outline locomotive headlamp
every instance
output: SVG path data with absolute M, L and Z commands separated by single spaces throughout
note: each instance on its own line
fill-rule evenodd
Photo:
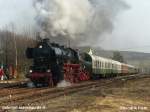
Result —
M 40 45 L 39 48 L 42 48 L 44 46 Z
M 47 71 L 48 73 L 51 72 L 49 68 Z
M 28 72 L 32 73 L 34 71 L 31 70 Z

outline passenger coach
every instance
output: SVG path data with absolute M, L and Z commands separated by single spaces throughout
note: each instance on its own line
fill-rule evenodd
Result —
M 82 54 L 82 58 L 84 61 L 85 68 L 86 68 L 88 72 L 88 69 L 90 73 L 92 78 L 97 79 L 95 78 L 106 77 L 111 77 L 115 76 L 124 75 L 133 74 L 138 72 L 136 68 L 134 66 L 126 64 L 110 59 L 104 58 L 99 56 L 93 55 L 91 51 L 88 53 L 86 53 Z

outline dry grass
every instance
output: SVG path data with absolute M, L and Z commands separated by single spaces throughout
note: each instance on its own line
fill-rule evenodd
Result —
M 116 82 L 110 86 L 108 88 L 107 86 L 103 88 L 93 88 L 89 90 L 81 92 L 68 96 L 66 96 L 54 99 L 49 101 L 45 104 L 47 108 L 47 111 L 58 112 L 150 112 L 150 78 L 146 78 L 144 79 L 140 79 L 125 81 L 120 81 Z M 118 83 L 118 87 L 117 85 Z

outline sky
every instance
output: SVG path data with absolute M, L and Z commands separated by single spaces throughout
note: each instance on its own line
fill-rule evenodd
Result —
M 105 49 L 122 50 L 129 50 L 133 51 L 146 52 L 150 53 L 150 0 L 124 0 L 130 7 L 130 8 L 121 12 L 117 17 L 114 22 L 114 29 L 112 33 L 103 35 L 103 38 L 102 38 L 98 41 L 97 46 L 101 46 Z M 33 8 L 32 7 L 32 0 L 0 0 L 0 28 L 4 28 L 5 26 L 10 24 L 13 23 L 17 24 L 16 29 L 19 31 L 23 26 L 30 25 L 32 26 L 34 23 L 35 12 Z
M 118 16 L 116 21 L 115 22 L 115 27 L 113 32 L 112 33 L 112 34 L 107 35 L 100 46 L 102 46 L 107 49 L 111 49 L 126 50 L 136 51 L 145 52 L 150 52 L 150 0 L 126 0 L 127 4 L 131 7 L 129 9 L 125 11 L 120 15 Z
M 25 26 L 32 25 L 34 24 L 34 18 L 32 17 L 35 17 L 35 13 L 32 7 L 32 0 L 0 0 L 0 28 L 2 28 L 2 29 L 9 26 L 9 25 L 13 23 L 16 27 L 16 30 L 19 30 L 20 28 L 21 26 L 21 28 Z

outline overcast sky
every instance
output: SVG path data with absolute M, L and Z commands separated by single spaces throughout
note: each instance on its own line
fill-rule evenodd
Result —
M 149 52 L 150 54 L 150 0 L 125 0 L 130 7 L 128 10 L 122 11 L 123 12 L 117 16 L 119 17 L 116 18 L 114 31 L 110 34 L 106 36 L 106 34 L 104 39 L 100 40 L 98 45 L 101 46 L 106 49 L 128 50 L 147 52 Z M 17 23 L 18 30 L 21 26 L 27 25 L 31 25 L 34 24 L 34 20 L 35 14 L 33 9 L 31 0 L 0 0 L 0 28 L 3 28 L 7 23 L 7 25 L 11 23 Z
M 150 0 L 126 0 L 130 7 L 131 8 L 125 11 L 120 15 L 118 17 L 115 24 L 115 28 L 112 34 L 111 34 L 105 38 L 103 43 L 103 47 L 108 49 L 112 49 L 131 50 L 141 51 L 146 52 L 150 52 Z
M 15 23 L 16 26 L 17 24 L 17 28 L 20 29 L 20 26 L 25 26 L 34 24 L 34 20 L 35 14 L 34 9 L 32 7 L 32 0 L 0 0 L 0 28 L 2 28 L 6 26 L 7 25 L 12 24 L 10 23 Z

